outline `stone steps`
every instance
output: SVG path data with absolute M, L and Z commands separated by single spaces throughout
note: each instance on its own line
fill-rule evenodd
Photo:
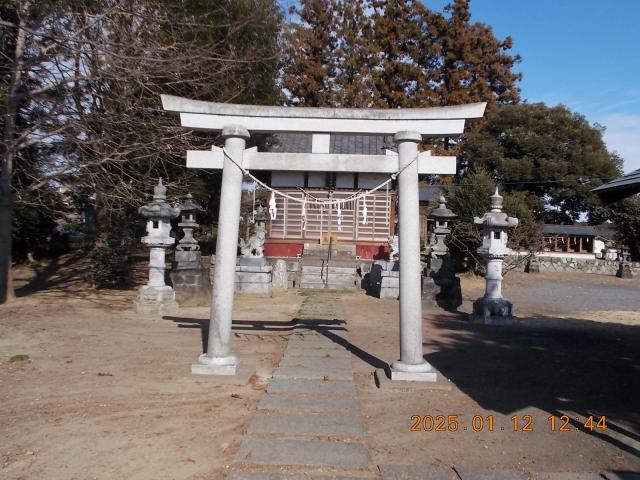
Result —
M 376 478 L 377 469 L 370 467 L 364 440 L 364 425 L 360 415 L 353 378 L 350 354 L 344 346 L 331 340 L 334 326 L 322 325 L 322 318 L 339 318 L 339 296 L 319 294 L 306 298 L 298 316 L 312 315 L 317 317 L 326 334 L 312 332 L 294 335 L 289 341 L 283 357 L 258 405 L 258 410 L 235 457 L 235 464 L 227 479 L 232 480 L 294 480 L 298 479 L 335 480 L 347 479 L 360 480 Z M 341 328 L 339 340 L 346 335 L 343 324 L 334 327 Z

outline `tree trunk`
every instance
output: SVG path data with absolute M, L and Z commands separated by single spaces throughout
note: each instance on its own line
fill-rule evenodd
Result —
M 21 84 L 26 38 L 26 30 L 22 27 L 26 17 L 27 2 L 22 0 L 18 8 L 18 23 L 16 31 L 16 39 L 12 65 L 10 82 L 7 94 L 7 106 L 3 131 L 2 162 L 0 174 L 0 304 L 10 301 L 15 299 L 11 269 L 12 265 L 12 227 L 13 199 L 12 188 L 13 168 L 16 151 L 16 123 L 19 101 L 19 88 Z

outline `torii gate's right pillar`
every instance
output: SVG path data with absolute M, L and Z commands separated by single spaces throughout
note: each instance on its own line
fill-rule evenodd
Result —
M 422 140 L 421 134 L 416 132 L 399 132 L 393 137 L 398 147 L 400 172 L 398 176 L 399 205 L 398 220 L 399 227 L 400 273 L 399 283 L 400 289 L 400 359 L 391 364 L 391 380 L 427 381 L 436 382 L 436 373 L 423 356 L 420 245 L 419 220 L 418 147 Z

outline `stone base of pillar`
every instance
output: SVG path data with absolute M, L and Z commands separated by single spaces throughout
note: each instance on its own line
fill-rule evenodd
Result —
M 234 356 L 222 357 L 209 357 L 205 354 L 202 354 L 198 359 L 198 363 L 192 364 L 191 371 L 192 374 L 208 375 L 236 375 L 240 365 L 238 358 Z
M 391 364 L 390 369 L 390 379 L 400 381 L 437 382 L 437 373 L 429 363 L 425 361 L 420 364 L 407 364 L 401 361 L 396 361 Z
M 483 297 L 474 302 L 473 307 L 473 312 L 470 316 L 471 322 L 482 323 L 492 325 L 511 325 L 515 320 L 512 314 L 513 305 L 510 301 L 504 298 L 494 299 Z
M 236 267 L 235 282 L 235 293 L 245 293 L 268 296 L 272 296 L 272 268 L 265 258 L 240 258 Z
M 138 299 L 133 302 L 137 313 L 150 314 L 159 314 L 161 315 L 177 313 L 179 306 L 175 299 L 175 291 L 169 286 L 157 287 L 146 285 L 139 289 Z
M 429 275 L 422 277 L 422 295 L 423 305 L 430 307 L 438 307 L 448 311 L 455 311 L 462 303 L 462 297 L 460 279 L 454 276 L 450 278 L 434 277 Z
M 399 299 L 399 270 L 400 266 L 399 261 L 391 260 L 376 260 L 372 266 L 370 274 L 370 285 L 374 295 L 380 298 L 388 298 Z
M 176 251 L 170 277 L 176 292 L 176 297 L 180 304 L 184 306 L 209 306 L 211 301 L 211 289 L 208 272 L 201 263 L 201 251 Z

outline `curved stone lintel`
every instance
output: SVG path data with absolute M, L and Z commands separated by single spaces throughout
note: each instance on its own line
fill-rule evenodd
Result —
M 161 95 L 163 108 L 167 111 L 186 113 L 255 117 L 317 118 L 330 119 L 400 120 L 432 120 L 481 118 L 484 114 L 486 102 L 441 107 L 390 109 L 344 108 L 293 107 L 275 106 L 245 105 L 202 101 L 169 95 Z

